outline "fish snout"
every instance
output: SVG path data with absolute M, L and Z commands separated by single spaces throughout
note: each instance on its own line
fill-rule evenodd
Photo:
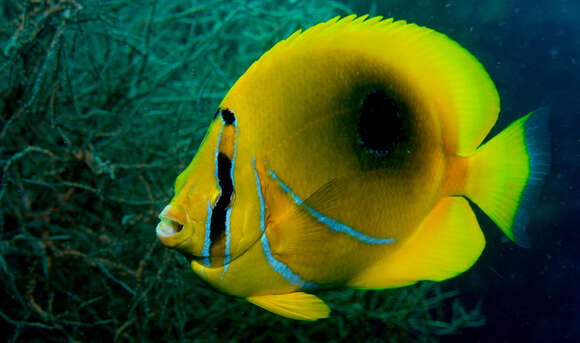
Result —
M 185 212 L 181 207 L 181 206 L 169 204 L 162 211 L 159 215 L 160 222 L 158 224 L 156 228 L 156 234 L 161 243 L 167 247 L 174 248 L 183 243 L 185 240 L 190 239 L 192 234 L 191 225 L 186 225 L 187 221 L 187 216 Z

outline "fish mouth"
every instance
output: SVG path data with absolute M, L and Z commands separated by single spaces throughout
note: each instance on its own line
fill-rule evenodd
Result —
M 156 235 L 163 245 L 169 248 L 175 248 L 180 250 L 184 250 L 192 247 L 192 241 L 193 225 L 186 225 L 186 222 L 189 222 L 187 215 L 181 206 L 169 204 L 165 207 L 158 216 L 159 220 L 160 220 L 156 228 Z
M 197 227 L 199 222 L 194 220 L 189 224 L 185 222 L 191 220 L 178 205 L 167 205 L 158 216 L 160 220 L 156 227 L 156 233 L 157 237 L 165 247 L 178 250 L 182 254 L 191 262 L 194 261 L 202 265 L 207 268 L 222 268 L 228 265 L 246 253 L 260 241 L 265 233 L 258 234 L 254 242 L 248 242 L 247 246 L 242 251 L 238 251 L 233 255 L 222 256 L 218 255 L 202 255 L 194 253 L 194 251 L 200 251 L 194 247 L 193 236 L 194 226 Z
M 192 252 L 192 239 L 191 234 L 184 231 L 185 225 L 182 223 L 172 218 L 165 215 L 160 215 L 159 218 L 160 221 L 156 228 L 156 233 L 157 237 L 165 247 L 177 250 L 187 258 L 191 260 L 204 260 L 208 258 L 207 256 L 199 256 Z
M 160 221 L 157 226 L 156 229 L 157 236 L 170 237 L 182 231 L 184 226 L 183 224 L 169 217 L 162 215 L 159 216 Z

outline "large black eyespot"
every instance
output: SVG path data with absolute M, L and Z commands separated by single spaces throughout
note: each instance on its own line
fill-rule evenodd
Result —
M 405 119 L 402 110 L 397 102 L 390 96 L 380 90 L 373 90 L 363 99 L 360 109 L 360 116 L 358 124 L 358 131 L 361 144 L 371 153 L 380 156 L 389 155 L 404 136 Z

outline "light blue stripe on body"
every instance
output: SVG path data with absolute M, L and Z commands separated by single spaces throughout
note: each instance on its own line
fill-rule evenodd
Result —
M 294 201 L 297 205 L 301 205 L 302 203 L 302 199 L 295 194 L 289 187 L 282 182 L 272 170 L 269 170 L 270 175 L 278 182 L 282 189 L 294 199 Z
M 378 238 L 369 236 L 350 227 L 344 224 L 334 220 L 326 216 L 307 205 L 303 204 L 303 200 L 299 197 L 286 185 L 282 182 L 272 170 L 269 170 L 270 175 L 276 180 L 284 191 L 292 197 L 297 205 L 303 205 L 306 210 L 321 223 L 325 225 L 333 231 L 344 233 L 364 243 L 371 245 L 389 244 L 394 242 L 395 238 Z
M 233 204 L 232 205 L 230 201 L 230 206 L 227 211 L 226 214 L 225 228 L 226 228 L 225 236 L 226 236 L 225 248 L 224 269 L 221 278 L 223 279 L 228 268 L 231 260 L 230 250 L 231 244 L 231 228 L 230 224 L 231 222 L 230 217 Z M 234 142 L 234 152 L 233 157 L 231 163 L 230 174 L 230 178 L 232 181 L 232 188 L 235 193 L 234 169 L 237 151 L 238 132 L 237 121 L 234 121 L 234 126 L 236 130 L 236 136 Z M 233 198 L 233 192 L 232 195 Z
M 226 234 L 225 250 L 224 265 L 224 269 L 222 273 L 221 279 L 223 279 L 227 271 L 229 266 L 229 262 L 231 261 L 230 248 L 230 244 L 231 240 L 230 235 L 231 230 L 230 227 L 230 219 L 231 211 L 231 207 L 227 210 L 226 215 L 226 220 L 225 224 L 226 228 L 225 236 Z
M 237 151 L 237 144 L 239 131 L 238 130 L 237 121 L 234 121 L 234 125 L 236 134 L 234 142 L 234 151 L 233 158 L 231 162 L 230 177 L 232 181 L 232 187 L 235 192 L 235 188 L 234 169 Z
M 210 267 L 210 262 L 209 258 L 210 254 L 210 249 L 211 241 L 210 237 L 211 219 L 212 210 L 211 205 L 211 200 L 208 200 L 208 206 L 207 211 L 208 213 L 206 221 L 205 229 L 205 233 L 204 244 L 202 249 L 203 263 L 206 267 Z
M 274 257 L 271 251 L 268 238 L 265 232 L 265 210 L 266 208 L 263 195 L 262 193 L 260 179 L 255 166 L 255 157 L 252 162 L 256 181 L 258 195 L 260 203 L 260 227 L 262 236 L 261 239 L 262 247 L 267 260 L 276 272 L 280 274 L 291 284 L 307 289 L 318 288 L 317 284 L 312 282 L 308 282 L 304 280 L 298 275 L 291 270 L 288 266 Z

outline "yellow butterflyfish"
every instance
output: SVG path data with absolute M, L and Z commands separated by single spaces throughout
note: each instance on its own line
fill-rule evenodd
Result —
M 277 44 L 254 63 L 225 96 L 194 159 L 175 181 L 175 196 L 161 213 L 156 232 L 163 245 L 179 250 L 190 260 L 193 271 L 220 291 L 242 298 L 278 315 L 305 321 L 328 317 L 331 309 L 312 292 L 322 288 L 347 287 L 366 289 L 382 289 L 410 285 L 421 280 L 445 280 L 466 271 L 478 260 L 486 242 L 467 198 L 480 207 L 508 237 L 523 246 L 529 243 L 526 228 L 550 164 L 548 122 L 548 109 L 542 108 L 515 121 L 501 133 L 482 144 L 499 116 L 499 94 L 484 68 L 469 52 L 443 34 L 404 21 L 351 16 L 322 23 L 303 32 L 299 31 Z

